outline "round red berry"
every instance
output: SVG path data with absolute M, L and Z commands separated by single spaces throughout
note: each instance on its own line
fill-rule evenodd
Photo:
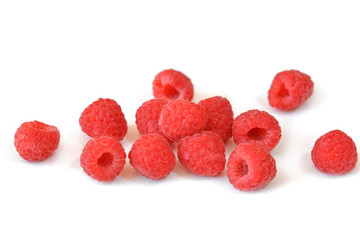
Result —
M 206 112 L 208 117 L 208 121 L 206 126 L 204 130 L 212 131 L 220 135 L 221 138 L 225 141 L 232 136 L 232 125 L 234 120 L 234 116 L 230 102 L 225 98 L 218 96 L 213 97 L 209 98 L 203 100 L 198 103 Z
M 356 146 L 354 142 L 348 135 L 343 132 L 339 130 L 334 130 L 327 133 L 322 136 L 316 141 L 311 153 L 313 163 L 318 170 L 325 173 L 334 174 L 343 174 L 347 173 L 353 169 L 356 165 L 358 158 Z
M 279 124 L 277 120 L 271 115 L 265 111 L 261 111 L 254 109 L 243 113 L 236 117 L 233 124 L 233 134 L 234 140 L 236 144 L 244 143 L 248 143 L 255 144 L 263 148 L 268 151 L 272 150 L 276 146 L 280 140 L 281 136 L 281 129 Z
M 276 167 L 276 163 L 270 153 L 259 147 L 255 145 L 251 144 L 244 143 L 237 146 L 235 150 L 231 154 L 228 161 L 227 166 L 228 170 L 227 171 L 228 178 L 231 184 L 236 188 L 242 191 L 251 191 L 258 190 L 266 186 L 275 176 L 277 171 Z
M 159 120 L 159 126 L 162 133 L 172 141 L 177 142 L 182 138 L 186 136 L 190 136 L 194 134 L 202 131 L 205 127 L 207 123 L 207 116 L 205 111 L 200 105 L 184 100 L 179 99 L 171 102 L 164 106 L 161 112 Z
M 115 138 L 103 136 L 103 137 L 96 138 L 89 141 L 85 146 L 81 155 L 80 160 L 81 165 L 85 173 L 94 179 L 100 181 L 110 181 L 115 179 L 119 175 L 123 168 L 125 164 L 126 154 L 124 149 L 120 142 L 118 142 Z
M 275 77 L 268 92 L 268 99 L 271 106 L 281 110 L 291 110 L 295 109 L 301 105 L 311 96 L 313 92 L 314 84 L 310 77 L 306 74 L 296 70 L 289 70 L 278 73 Z
M 169 175 L 175 166 L 175 156 L 171 147 L 167 140 L 161 135 L 156 133 L 151 134 L 143 135 L 138 139 L 134 143 L 129 154 L 130 163 L 139 173 L 148 178 L 155 180 L 164 178 Z
M 24 122 L 17 130 L 15 134 L 14 140 L 15 140 L 14 144 L 17 151 L 22 158 L 30 162 L 36 162 L 44 160 L 51 156 L 58 147 L 60 139 L 60 133 L 58 129 L 54 126 L 49 125 L 38 121 Z
M 126 134 L 127 130 L 127 123 L 124 115 L 121 108 L 115 100 L 109 99 L 104 99 L 100 98 L 87 107 L 82 113 L 80 117 L 79 121 L 82 131 L 91 137 L 97 137 L 106 136 L 113 137 L 120 141 L 123 139 Z
M 136 124 L 139 131 L 141 135 L 153 133 L 158 133 L 162 135 L 163 135 L 160 129 L 159 128 L 159 124 L 158 124 L 162 108 L 169 102 L 163 99 L 152 99 L 145 102 L 137 109 L 136 116 Z
M 188 169 L 192 172 L 197 175 L 204 176 L 217 176 L 224 170 L 226 162 L 225 155 L 225 147 L 224 143 L 218 134 L 210 131 L 204 131 L 204 132 L 196 134 L 195 135 L 186 137 L 180 140 L 178 146 L 178 157 L 181 163 Z
M 193 97 L 194 92 L 193 85 L 191 81 L 187 76 L 180 72 L 172 69 L 168 69 L 161 72 L 157 74 L 153 82 L 153 93 L 155 98 L 160 98 L 168 100 L 184 99 L 185 100 L 191 101 Z

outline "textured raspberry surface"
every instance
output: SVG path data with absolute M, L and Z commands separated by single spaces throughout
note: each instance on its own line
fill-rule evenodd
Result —
M 230 183 L 236 188 L 242 191 L 251 191 L 258 190 L 262 188 L 268 184 L 275 176 L 277 171 L 276 167 L 276 163 L 270 153 L 261 148 L 257 146 L 252 144 L 245 143 L 237 146 L 237 147 L 231 154 L 227 166 L 227 173 Z
M 202 107 L 195 103 L 184 100 L 177 100 L 170 102 L 164 106 L 161 112 L 159 120 L 159 126 L 162 133 L 172 141 L 177 142 L 182 138 L 186 136 L 190 136 L 194 134 L 202 131 L 205 127 L 207 123 L 207 116 L 205 111 Z
M 139 131 L 141 135 L 153 133 L 158 133 L 162 135 L 163 135 L 160 129 L 158 124 L 162 108 L 168 103 L 168 101 L 163 99 L 152 99 L 150 100 L 145 102 L 137 109 L 136 116 L 136 124 Z
M 224 170 L 226 162 L 225 155 L 225 147 L 224 143 L 218 134 L 210 131 L 204 131 L 204 132 L 196 134 L 195 135 L 186 137 L 180 140 L 178 146 L 178 157 L 181 163 L 188 169 L 192 172 L 197 175 L 206 176 L 217 176 Z
M 80 117 L 79 121 L 82 131 L 91 137 L 107 136 L 116 138 L 118 140 L 122 140 L 126 134 L 127 130 L 127 123 L 124 115 L 121 108 L 117 103 L 117 102 L 111 99 L 104 99 L 100 98 L 87 107 L 82 113 Z
M 295 70 L 289 70 L 281 72 L 276 75 L 268 92 L 268 99 L 271 106 L 281 110 L 291 110 L 295 109 L 301 105 L 312 95 L 314 86 L 313 82 L 309 76 L 299 71 Z
M 244 143 L 245 142 L 258 145 L 268 151 L 272 150 L 276 146 L 280 140 L 281 136 L 281 129 L 277 120 L 271 115 L 265 111 L 261 111 L 254 109 L 243 113 L 236 117 L 233 124 L 233 134 L 234 140 L 236 144 Z
M 353 169 L 356 165 L 358 159 L 356 146 L 353 140 L 347 135 L 343 132 L 339 130 L 334 130 L 327 133 L 322 136 L 316 141 L 311 153 L 313 163 L 317 169 L 325 173 L 334 174 L 343 174 L 347 173 Z
M 36 162 L 44 160 L 52 155 L 52 154 L 58 147 L 60 139 L 60 133 L 58 129 L 54 126 L 49 125 L 38 121 L 24 122 L 17 130 L 15 134 L 14 140 L 15 140 L 14 144 L 17 151 L 22 158 L 30 162 Z
M 115 179 L 119 175 L 123 168 L 125 164 L 126 154 L 124 149 L 120 142 L 118 142 L 115 138 L 103 136 L 103 137 L 96 138 L 89 141 L 85 146 L 81 155 L 80 160 L 81 165 L 85 173 L 94 179 L 100 181 L 110 181 Z
M 130 163 L 139 173 L 148 178 L 156 180 L 164 178 L 169 175 L 175 166 L 175 156 L 171 147 L 167 140 L 161 135 L 156 133 L 151 134 L 143 135 L 138 139 L 134 143 L 129 154 Z
M 232 125 L 234 120 L 234 116 L 230 102 L 225 98 L 218 96 L 202 100 L 198 103 L 206 112 L 208 117 L 208 121 L 205 130 L 213 131 L 220 135 L 221 138 L 225 141 L 232 136 Z
M 168 69 L 161 72 L 157 74 L 153 82 L 153 94 L 155 98 L 160 98 L 168 100 L 184 99 L 185 100 L 191 101 L 193 97 L 194 92 L 193 85 L 191 81 L 187 76 L 180 72 L 172 69 Z

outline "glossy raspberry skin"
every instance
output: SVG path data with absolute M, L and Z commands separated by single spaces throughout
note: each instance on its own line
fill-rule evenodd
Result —
M 270 88 L 268 92 L 268 99 L 271 106 L 281 110 L 289 111 L 297 108 L 301 105 L 311 96 L 313 92 L 314 84 L 310 77 L 306 74 L 296 70 L 289 70 L 278 73 L 274 78 Z
M 227 99 L 219 96 L 208 98 L 203 100 L 198 103 L 206 112 L 208 117 L 208 121 L 206 126 L 204 130 L 212 131 L 217 133 L 225 141 L 232 136 L 232 125 L 234 120 L 234 116 L 231 104 Z
M 153 133 L 158 133 L 162 135 L 164 135 L 163 134 L 159 128 L 159 124 L 158 124 L 162 108 L 169 102 L 163 99 L 152 99 L 145 102 L 137 109 L 136 116 L 136 124 L 139 131 L 141 135 Z
M 205 110 L 201 106 L 189 101 L 179 99 L 171 102 L 164 106 L 161 112 L 159 120 L 159 126 L 162 133 L 172 141 L 176 142 L 180 140 L 181 138 L 195 134 L 202 131 L 205 127 L 207 123 L 207 116 Z
M 343 132 L 339 130 L 334 130 L 325 134 L 318 139 L 315 143 L 311 153 L 313 163 L 318 170 L 325 173 L 332 174 L 344 174 L 350 172 L 356 165 L 358 158 L 356 146 L 354 142 L 348 135 Z
M 168 69 L 161 72 L 157 74 L 153 82 L 153 94 L 155 98 L 159 98 L 168 100 L 168 101 L 172 100 L 181 99 L 191 101 L 193 97 L 194 93 L 193 85 L 191 81 L 187 76 L 180 72 L 172 69 Z
M 120 173 L 122 171 L 125 164 L 126 154 L 124 149 L 120 142 L 118 142 L 115 138 L 111 137 L 104 136 L 98 138 L 92 139 L 86 144 L 81 155 L 80 160 L 81 165 L 85 173 L 94 179 L 100 181 L 111 181 L 115 179 Z
M 255 144 L 264 149 L 268 151 L 272 150 L 276 146 L 280 140 L 281 136 L 281 129 L 279 124 L 277 120 L 271 115 L 265 111 L 261 111 L 254 109 L 243 113 L 236 117 L 233 124 L 233 134 L 234 140 L 236 144 L 244 143 L 248 143 Z
M 218 134 L 210 131 L 204 131 L 204 132 L 196 134 L 195 135 L 186 137 L 180 140 L 178 146 L 178 157 L 181 163 L 194 174 L 202 176 L 217 176 L 224 170 L 226 162 L 225 155 L 225 147 L 224 143 Z
M 227 172 L 228 178 L 231 184 L 236 188 L 242 191 L 253 191 L 258 190 L 266 186 L 275 176 L 277 172 L 275 159 L 270 155 L 270 153 L 261 148 L 257 146 L 252 144 L 245 143 L 237 146 L 235 150 L 231 154 L 228 161 L 227 166 Z
M 83 132 L 84 132 L 89 136 L 93 138 L 97 137 L 106 136 L 113 137 L 120 141 L 123 139 L 127 132 L 127 123 L 124 115 L 121 108 L 115 100 L 99 98 L 98 100 L 94 102 L 85 109 L 80 116 L 79 123 Z
M 30 162 L 38 162 L 46 159 L 52 155 L 54 151 L 58 148 L 60 140 L 60 133 L 58 129 L 54 126 L 49 125 L 38 121 L 32 121 L 30 122 L 24 122 L 17 130 L 14 137 L 14 144 L 17 151 L 22 158 Z
M 161 135 L 156 133 L 151 134 L 143 135 L 138 139 L 134 143 L 129 154 L 130 164 L 142 175 L 148 178 L 155 180 L 162 179 L 169 175 L 175 166 L 175 156 L 171 147 L 167 140 Z

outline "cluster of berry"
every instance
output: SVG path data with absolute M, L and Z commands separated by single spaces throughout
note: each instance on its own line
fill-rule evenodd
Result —
M 276 175 L 276 163 L 270 152 L 278 143 L 281 137 L 281 129 L 277 120 L 267 112 L 255 109 L 242 113 L 234 119 L 232 106 L 226 98 L 217 96 L 202 100 L 198 103 L 191 102 L 194 92 L 191 80 L 181 72 L 170 69 L 157 74 L 153 82 L 153 93 L 155 98 L 145 102 L 136 111 L 136 125 L 141 135 L 134 143 L 128 155 L 131 164 L 139 173 L 148 178 L 156 180 L 167 177 L 175 166 L 176 160 L 172 146 L 177 144 L 178 161 L 194 174 L 204 176 L 218 176 L 225 168 L 226 163 L 225 152 L 225 142 L 232 137 L 237 146 L 230 156 L 227 163 L 227 175 L 231 184 L 236 188 L 243 191 L 251 191 L 260 189 L 267 185 Z M 127 155 L 120 142 L 127 133 L 127 122 L 119 104 L 114 100 L 100 98 L 87 107 L 81 115 L 79 121 L 82 131 L 92 138 L 85 146 L 80 158 L 81 165 L 85 173 L 99 181 L 110 181 L 116 178 L 123 169 Z M 334 130 L 322 136 L 317 140 L 311 153 L 312 159 L 316 168 L 325 173 L 338 174 L 347 173 L 355 167 L 357 160 L 356 146 L 352 139 L 340 130 Z M 42 161 L 50 156 L 58 147 L 60 138 L 59 130 L 55 127 L 36 121 L 23 123 L 18 129 L 15 135 L 15 146 L 21 157 L 32 162 Z M 286 111 L 294 110 L 304 103 L 313 93 L 314 84 L 309 76 L 296 70 L 279 72 L 275 77 L 268 93 L 269 104 L 278 109 Z

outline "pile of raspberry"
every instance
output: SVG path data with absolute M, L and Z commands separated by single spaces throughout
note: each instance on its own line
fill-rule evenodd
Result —
M 134 142 L 128 155 L 131 164 L 141 175 L 154 180 L 166 178 L 175 167 L 177 159 L 189 171 L 197 176 L 218 177 L 227 167 L 227 177 L 234 187 L 242 191 L 255 191 L 263 188 L 275 178 L 277 172 L 276 162 L 271 153 L 281 139 L 281 128 L 276 118 L 267 112 L 256 109 L 251 109 L 234 117 L 232 106 L 227 98 L 220 96 L 212 97 L 193 103 L 194 89 L 191 79 L 179 71 L 169 69 L 158 73 L 153 81 L 153 98 L 143 103 L 136 111 L 136 125 L 141 136 Z M 80 164 L 86 174 L 99 181 L 112 181 L 120 174 L 126 163 L 127 155 L 121 143 L 127 132 L 127 122 L 120 106 L 115 100 L 101 98 L 88 105 L 80 115 L 79 122 L 82 131 L 92 138 L 85 146 L 80 157 Z M 322 172 L 332 174 L 346 174 L 354 168 L 358 158 L 355 144 L 351 138 L 340 130 L 333 130 L 320 137 L 315 143 L 311 153 L 314 166 Z M 49 158 L 58 147 L 60 140 L 60 132 L 56 127 L 37 121 L 23 123 L 15 133 L 15 147 L 21 157 L 30 162 L 38 162 Z M 271 106 L 283 111 L 293 111 L 302 105 L 313 93 L 314 84 L 309 75 L 296 70 L 289 70 L 278 73 L 273 80 L 268 93 L 268 101 Z M 237 144 L 227 160 L 225 153 L 225 144 L 232 140 Z

